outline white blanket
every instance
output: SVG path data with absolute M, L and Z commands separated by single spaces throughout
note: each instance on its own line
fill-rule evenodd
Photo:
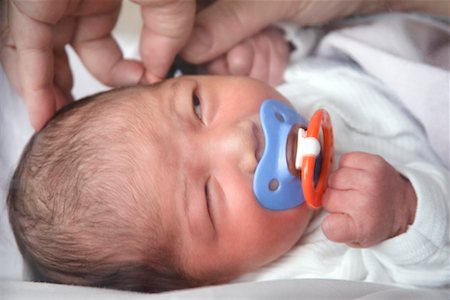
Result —
M 394 93 L 404 106 L 408 110 L 414 115 L 424 128 L 434 149 L 446 167 L 450 167 L 449 142 L 450 62 L 450 26 L 447 20 L 431 18 L 423 15 L 399 14 L 385 14 L 371 17 L 357 18 L 344 21 L 337 25 L 341 29 L 335 29 L 321 39 L 316 54 L 324 57 L 328 57 L 338 60 L 351 61 L 357 64 L 366 72 L 375 77 L 386 85 L 389 90 Z M 312 40 L 310 32 L 301 33 L 303 40 L 299 42 L 297 46 L 304 53 L 305 45 L 304 40 L 308 46 Z M 288 38 L 295 40 L 299 33 L 291 27 L 288 31 Z

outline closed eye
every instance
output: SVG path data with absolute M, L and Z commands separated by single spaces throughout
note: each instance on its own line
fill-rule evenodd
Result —
M 199 98 L 196 94 L 195 91 L 192 96 L 192 100 L 193 104 L 194 112 L 199 120 L 202 120 L 202 116 L 201 103 Z
M 213 227 L 215 227 L 214 221 L 212 213 L 212 210 L 210 206 L 211 204 L 211 197 L 208 185 L 208 182 L 206 182 L 204 190 L 206 203 L 207 212 L 209 216 Z

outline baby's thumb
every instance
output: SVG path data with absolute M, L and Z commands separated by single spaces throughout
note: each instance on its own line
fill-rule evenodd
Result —
M 292 5 L 290 1 L 220 1 L 220 0 L 200 12 L 197 16 L 194 28 L 190 39 L 181 54 L 184 59 L 192 63 L 203 63 L 211 60 L 226 52 L 241 41 L 273 23 L 284 19 L 288 16 L 290 6 Z
M 322 229 L 327 238 L 332 241 L 341 243 L 356 244 L 358 238 L 357 229 L 356 225 L 353 220 L 348 214 L 342 213 L 332 213 L 325 218 L 322 224 Z

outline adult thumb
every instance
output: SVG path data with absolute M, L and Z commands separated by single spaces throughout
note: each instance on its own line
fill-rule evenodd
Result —
M 189 37 L 193 26 L 195 14 L 195 1 L 175 0 L 170 1 L 138 0 L 134 0 L 134 2 L 140 4 L 142 9 L 143 27 L 141 34 L 140 50 L 143 63 L 146 69 L 146 79 L 150 82 L 155 82 L 164 78 L 172 63 L 176 55 L 185 44 Z
M 223 54 L 241 41 L 273 23 L 287 18 L 291 13 L 292 6 L 296 2 L 288 1 L 220 1 L 220 0 L 203 10 L 197 15 L 193 31 L 191 37 L 186 45 L 182 50 L 181 55 L 185 60 L 191 63 L 204 63 Z

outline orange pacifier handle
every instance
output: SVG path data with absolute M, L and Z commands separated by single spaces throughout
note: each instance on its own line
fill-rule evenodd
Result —
M 321 147 L 322 155 L 322 164 L 318 181 L 315 187 L 314 184 L 314 173 L 316 158 L 314 155 L 305 155 L 303 158 L 301 170 L 302 178 L 302 186 L 305 199 L 308 205 L 314 208 L 317 208 L 321 206 L 321 200 L 327 186 L 328 176 L 331 170 L 334 144 L 332 125 L 330 117 L 327 111 L 323 109 L 320 109 L 315 112 L 310 121 L 306 133 L 306 138 L 311 137 L 319 140 L 320 129 L 322 129 L 323 142 Z

